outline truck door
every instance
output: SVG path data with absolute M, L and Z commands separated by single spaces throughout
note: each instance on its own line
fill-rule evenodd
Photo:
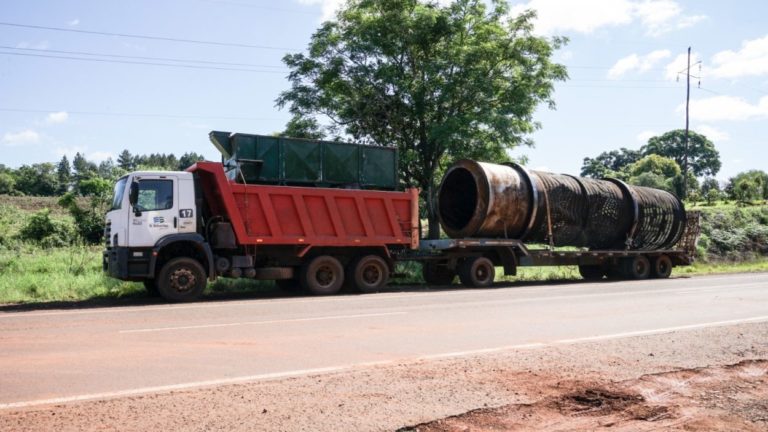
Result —
M 178 177 L 173 175 L 143 175 L 133 178 L 138 184 L 138 200 L 129 215 L 128 246 L 133 247 L 152 247 L 161 238 L 178 232 Z

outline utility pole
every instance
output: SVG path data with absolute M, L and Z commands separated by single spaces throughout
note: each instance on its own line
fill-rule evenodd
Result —
M 687 182 L 688 160 L 689 132 L 689 112 L 690 90 L 690 78 L 691 46 L 688 47 L 687 66 L 686 73 L 687 81 L 685 127 L 685 137 L 683 161 L 683 178 L 682 197 L 684 200 L 687 196 Z

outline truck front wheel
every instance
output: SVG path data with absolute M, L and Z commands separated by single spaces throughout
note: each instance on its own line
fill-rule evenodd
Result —
M 342 265 L 339 260 L 331 256 L 323 255 L 314 258 L 302 267 L 300 282 L 303 288 L 316 295 L 331 295 L 337 293 L 341 288 L 344 281 L 344 270 Z
M 180 257 L 168 261 L 161 269 L 156 280 L 156 285 L 161 296 L 169 301 L 180 302 L 191 301 L 196 299 L 201 295 L 207 284 L 205 271 L 200 263 L 192 258 Z

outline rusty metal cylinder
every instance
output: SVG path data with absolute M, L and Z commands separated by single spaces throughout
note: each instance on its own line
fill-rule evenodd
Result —
M 445 233 L 453 238 L 473 237 L 518 239 L 529 242 L 600 249 L 658 250 L 672 248 L 681 237 L 685 223 L 685 212 L 681 200 L 666 191 L 630 185 L 615 179 L 600 180 L 528 170 L 517 164 L 502 165 L 462 159 L 448 169 L 438 191 L 438 216 Z

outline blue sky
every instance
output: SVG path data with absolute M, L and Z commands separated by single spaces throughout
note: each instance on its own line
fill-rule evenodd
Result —
M 340 0 L 138 0 L 126 1 L 82 0 L 27 0 L 0 2 L 0 163 L 11 166 L 56 160 L 79 151 L 94 161 L 114 157 L 126 148 L 135 153 L 196 151 L 215 161 L 219 156 L 206 137 L 211 129 L 266 134 L 281 130 L 290 115 L 275 108 L 274 100 L 288 85 L 281 59 L 286 52 L 303 50 L 320 21 L 331 16 Z M 586 0 L 534 0 L 510 2 L 514 10 L 533 8 L 539 11 L 538 33 L 568 36 L 571 42 L 556 54 L 556 59 L 568 67 L 571 79 L 556 86 L 556 111 L 542 107 L 535 117 L 544 127 L 533 135 L 536 147 L 515 149 L 512 156 L 529 156 L 529 167 L 578 174 L 583 157 L 620 147 L 639 148 L 649 136 L 684 126 L 685 83 L 676 73 L 684 68 L 687 46 L 693 48 L 696 75 L 701 76 L 701 89 L 694 78 L 691 93 L 691 128 L 708 136 L 720 151 L 723 167 L 718 177 L 723 180 L 746 169 L 768 169 L 768 151 L 764 145 L 768 130 L 768 3 L 761 1 Z M 80 31 L 113 33 L 225 43 L 221 45 L 84 33 Z M 21 27 L 16 25 L 53 27 L 77 32 Z M 76 60 L 72 58 L 107 59 L 111 62 Z

